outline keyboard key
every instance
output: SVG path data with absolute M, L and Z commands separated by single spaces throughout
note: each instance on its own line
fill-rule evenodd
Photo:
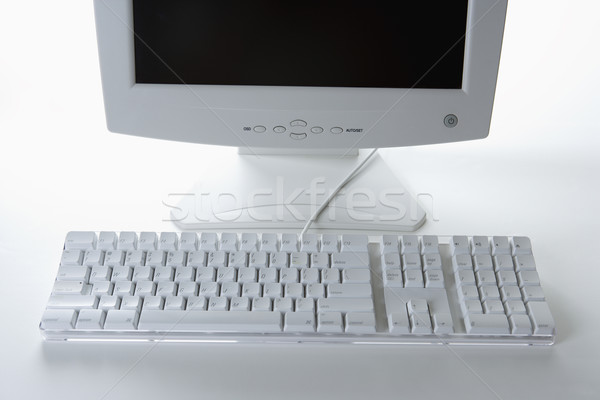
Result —
M 472 240 L 472 254 L 475 255 L 488 255 L 491 253 L 490 248 L 488 237 L 484 236 L 474 236 Z
M 197 249 L 198 238 L 196 233 L 192 232 L 185 232 L 181 233 L 180 238 L 179 249 L 181 250 L 190 252 L 191 251 L 196 251 Z
M 255 268 L 249 267 L 245 267 L 247 268 L 241 268 L 238 270 L 237 277 L 237 281 L 241 283 L 257 282 L 257 269 Z
M 399 239 L 398 236 L 394 235 L 384 235 L 383 234 L 381 246 L 382 244 L 382 254 L 398 254 L 400 251 L 399 243 Z
M 441 270 L 428 270 L 424 272 L 425 282 L 425 288 L 444 288 L 444 280 L 442 271 Z
M 514 272 L 515 269 L 512 256 L 504 254 L 500 254 L 502 255 L 498 255 L 493 258 L 495 267 L 495 270 L 501 272 L 499 271 Z
M 255 233 L 243 233 L 241 237 L 240 248 L 241 251 L 248 252 L 253 252 L 258 251 L 258 235 Z
M 382 266 L 386 269 L 394 269 L 401 268 L 402 266 L 400 258 L 400 255 L 397 253 L 386 253 L 382 258 Z
M 348 252 L 350 253 L 333 253 L 331 256 L 332 267 L 344 269 L 349 268 L 369 268 L 369 257 L 368 253 Z
M 296 300 L 296 306 L 295 311 L 304 311 L 314 313 L 315 311 L 315 303 L 314 299 L 308 298 L 301 298 Z
M 268 265 L 268 257 L 269 259 L 268 253 L 264 252 L 265 251 L 262 251 L 258 252 L 252 252 L 250 255 L 249 262 L 249 266 L 253 268 L 260 268 L 267 267 Z
M 536 264 L 534 259 L 532 255 L 530 254 L 523 254 L 521 255 L 517 255 L 515 258 L 515 267 L 516 271 L 535 270 L 536 270 Z
M 314 283 L 319 283 L 320 275 L 319 270 L 314 268 L 303 268 L 300 272 L 300 276 L 301 282 L 305 284 Z
M 236 233 L 221 233 L 221 239 L 219 243 L 219 250 L 226 252 L 236 252 L 238 249 L 238 237 Z
M 349 298 L 361 298 L 359 297 L 371 298 L 372 293 L 370 284 L 343 284 L 333 283 L 327 286 L 327 296 L 330 298 L 340 297 Z
M 224 311 L 228 310 L 228 299 L 224 297 L 216 297 L 214 296 L 209 298 L 208 305 L 208 311 Z
M 97 309 L 107 310 L 114 309 L 119 309 L 121 301 L 121 300 L 118 296 L 114 295 L 102 295 L 99 301 Z
M 422 269 L 421 258 L 419 254 L 414 254 L 410 253 L 402 256 L 402 269 L 406 271 L 407 270 L 418 270 L 420 271 Z
M 117 236 L 115 232 L 100 232 L 99 236 L 98 237 L 97 248 L 101 250 L 113 250 L 116 248 L 117 240 Z
M 250 299 L 247 297 L 233 297 L 230 301 L 230 311 L 250 311 Z
M 291 298 L 279 298 L 274 300 L 274 305 L 273 303 L 274 311 L 285 312 L 294 311 L 293 303 L 293 299 Z
M 425 255 L 430 254 L 438 254 L 439 252 L 439 244 L 437 236 L 426 235 L 422 237 L 422 240 L 421 253 Z
M 84 252 L 80 250 L 76 250 L 70 249 L 72 250 L 65 250 L 63 251 L 60 263 L 61 266 L 79 266 L 83 263 Z
M 86 284 L 82 281 L 55 281 L 52 292 L 54 294 L 77 295 L 84 295 L 89 293 L 91 289 L 91 286 Z
M 370 283 L 371 279 L 370 269 L 347 269 L 342 272 L 342 283 Z
M 434 331 L 435 334 L 449 334 L 454 333 L 453 324 L 452 318 L 450 313 L 437 313 L 432 316 Z
M 80 281 L 87 282 L 89 278 L 90 272 L 90 268 L 81 266 L 71 267 L 67 267 L 63 266 L 59 268 L 56 279 L 59 281 Z
M 405 312 L 400 312 L 392 313 L 388 315 L 388 324 L 390 333 L 395 334 L 409 334 L 410 330 L 409 322 L 407 313 Z
M 341 313 L 337 312 L 322 312 L 317 315 L 317 332 L 322 333 L 342 333 L 344 329 L 342 319 Z
M 321 246 L 321 251 L 328 254 L 335 253 L 339 252 L 339 239 L 337 235 L 329 234 L 324 234 L 322 235 Z
M 284 332 L 302 332 L 311 333 L 315 332 L 315 327 L 316 323 L 314 313 L 310 312 L 285 312 L 285 317 Z
M 178 237 L 176 233 L 172 232 L 162 232 L 159 239 L 158 244 L 158 249 L 166 251 L 173 251 L 177 250 L 178 244 Z
M 346 314 L 345 319 L 346 323 L 345 330 L 347 333 L 366 334 L 375 333 L 375 318 L 373 313 L 361 312 L 350 312 Z
M 520 287 L 527 286 L 538 286 L 540 285 L 540 281 L 538 273 L 535 271 L 528 270 L 526 271 L 521 271 L 517 274 L 518 282 Z
M 103 310 L 86 309 L 80 311 L 77 319 L 76 328 L 84 330 L 95 330 L 102 329 L 104 325 L 106 314 Z
M 516 314 L 509 317 L 509 321 L 511 329 L 512 334 L 524 335 L 528 335 L 532 334 L 532 330 L 531 321 L 527 315 Z
M 82 250 L 89 249 L 94 249 L 96 245 L 96 234 L 93 232 L 86 232 L 75 231 L 67 233 L 65 242 L 64 246 L 66 250 L 74 250 L 78 249 Z
M 502 236 L 494 236 L 492 239 L 492 254 L 495 255 L 510 255 L 511 251 L 508 237 Z
M 98 299 L 96 296 L 92 295 L 77 296 L 71 295 L 59 295 L 55 294 L 51 295 L 47 303 L 47 308 L 77 309 L 76 310 L 91 308 L 96 308 L 98 303 Z
M 146 310 L 141 312 L 139 330 L 174 331 L 197 331 L 220 332 L 272 333 L 281 332 L 281 314 L 278 312 L 264 312 L 258 313 L 243 311 L 216 311 L 208 312 L 200 310 L 172 310 L 162 311 Z
M 401 251 L 402 254 L 416 253 L 420 253 L 419 238 L 415 235 L 404 235 L 400 237 Z
M 469 314 L 465 316 L 465 325 L 468 334 L 495 335 L 506 334 L 510 333 L 508 321 L 506 316 L 502 314 Z
M 104 263 L 104 251 L 102 250 L 88 250 L 90 251 L 86 251 L 83 261 L 83 265 L 90 267 L 102 266 Z
M 295 234 L 290 234 L 284 233 L 282 235 L 280 247 L 280 251 L 289 253 L 298 251 L 298 236 Z
M 407 304 L 407 308 L 410 314 L 417 313 L 429 313 L 429 309 L 427 301 L 424 299 L 410 299 Z
M 424 270 L 426 271 L 431 269 L 435 270 L 439 270 L 442 269 L 442 263 L 440 254 L 427 254 L 423 256 L 424 260 Z
M 117 242 L 117 249 L 122 250 L 135 250 L 137 247 L 137 234 L 134 232 L 122 232 L 119 234 L 119 238 Z
M 507 315 L 521 314 L 526 314 L 526 310 L 525 305 L 522 300 L 513 300 L 511 301 L 507 301 L 504 303 L 505 309 L 505 311 Z
M 466 254 L 470 254 L 470 247 L 469 240 L 467 236 L 453 236 L 450 242 L 450 246 L 451 254 L 454 255 Z
M 165 300 L 164 307 L 165 310 L 184 310 L 185 308 L 185 300 L 183 297 L 179 296 L 167 296 Z
M 215 268 L 211 267 L 198 267 L 196 270 L 196 282 L 214 282 L 216 279 L 216 272 Z
M 267 311 L 271 311 L 272 301 L 270 298 L 262 297 L 263 298 L 255 297 L 252 301 L 252 311 L 258 311 L 262 312 Z
M 545 301 L 545 297 L 542 288 L 539 286 L 526 286 L 522 288 L 522 292 L 523 298 L 525 302 L 534 301 Z
M 281 268 L 285 268 L 289 266 L 288 255 L 287 253 L 283 252 L 275 252 L 270 254 L 270 268 L 281 269 Z
M 308 253 L 302 252 L 293 252 L 290 256 L 290 267 L 297 268 L 305 268 L 309 266 L 309 258 Z
M 118 267 L 123 266 L 125 259 L 125 252 L 120 250 L 115 250 L 111 251 L 106 251 L 105 256 L 104 265 L 110 267 Z
M 61 310 L 55 309 L 48 309 L 44 311 L 41 321 L 41 328 L 45 330 L 69 330 L 74 328 L 76 322 L 77 316 L 77 312 L 72 309 L 65 309 Z
M 531 254 L 532 252 L 530 239 L 526 237 L 513 237 L 512 240 L 512 254 L 516 256 L 526 254 Z
M 139 312 L 141 309 L 142 303 L 142 299 L 138 296 L 124 296 L 121 301 L 121 305 L 120 309 L 123 310 L 135 310 Z
M 461 303 L 461 307 L 463 315 L 463 316 L 469 314 L 479 314 L 483 313 L 482 306 L 481 302 L 478 300 L 466 300 Z
M 261 235 L 260 250 L 269 253 L 277 252 L 279 251 L 278 246 L 278 239 L 276 234 L 266 233 Z
M 144 297 L 142 309 L 145 310 L 162 310 L 164 307 L 164 298 L 160 296 L 146 296 L 148 297 Z M 204 299 L 204 297 L 201 298 Z
M 421 334 L 431 334 L 433 330 L 429 313 L 415 313 L 410 315 L 411 331 L 412 333 Z
M 400 268 L 389 268 L 384 273 L 384 282 L 385 286 L 401 288 L 404 287 L 404 283 L 403 276 L 402 272 Z
M 310 253 L 314 253 L 318 252 L 319 244 L 318 235 L 314 234 L 304 234 L 302 237 L 301 242 L 301 246 L 300 251 Z
M 418 270 L 406 270 L 404 273 L 404 280 L 406 288 L 424 288 L 423 276 L 420 269 Z
M 188 253 L 187 262 L 186 266 L 191 267 L 205 267 L 206 265 L 207 253 L 204 251 L 192 251 Z
M 139 318 L 139 313 L 134 310 L 113 310 L 115 309 L 107 311 L 104 327 L 105 330 L 136 330 Z
M 156 250 L 156 247 L 158 239 L 156 232 L 141 232 L 139 237 L 139 241 L 138 248 L 141 250 Z
M 368 298 L 319 298 L 317 301 L 317 308 L 319 312 L 323 312 L 334 311 L 339 312 L 362 311 L 368 311 L 372 312 L 374 311 L 372 299 Z
M 542 301 L 531 301 L 526 305 L 533 327 L 534 334 L 539 335 L 550 335 L 554 334 L 555 325 L 554 320 L 551 314 L 548 306 L 546 302 Z
M 452 258 L 453 267 L 454 271 L 465 270 L 473 270 L 473 262 L 471 256 L 468 254 L 458 254 Z
M 329 254 L 325 253 L 315 253 L 310 256 L 310 266 L 311 268 L 320 269 L 328 268 L 330 267 L 330 263 Z
M 322 282 L 327 284 L 334 283 L 339 283 L 341 282 L 340 277 L 340 273 L 339 269 L 335 268 L 328 268 L 330 269 L 325 269 L 321 271 Z
M 201 250 L 207 252 L 212 252 L 217 250 L 218 237 L 216 233 L 211 233 L 205 232 L 200 235 L 199 250 Z
M 346 234 L 342 236 L 342 243 L 341 252 L 360 253 L 366 253 L 368 250 L 368 237 L 365 235 L 356 235 Z
M 456 278 L 457 284 L 462 285 L 475 285 L 475 276 L 472 270 L 464 269 L 466 270 L 458 270 L 456 273 Z

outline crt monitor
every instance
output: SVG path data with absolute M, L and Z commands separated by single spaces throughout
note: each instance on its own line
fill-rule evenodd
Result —
M 108 129 L 114 132 L 163 139 L 237 147 L 252 152 L 319 154 L 326 153 L 349 155 L 358 149 L 418 145 L 481 139 L 488 135 L 492 111 L 507 4 L 507 0 L 462 0 L 431 2 L 401 0 L 364 2 L 356 0 L 287 2 L 270 0 L 94 0 L 104 98 Z

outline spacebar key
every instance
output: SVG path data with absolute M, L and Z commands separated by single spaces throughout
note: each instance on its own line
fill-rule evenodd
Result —
M 245 311 L 214 311 L 192 310 L 143 310 L 139 319 L 138 330 L 167 331 L 221 332 L 280 333 L 282 330 L 280 312 L 258 311 L 249 312 Z

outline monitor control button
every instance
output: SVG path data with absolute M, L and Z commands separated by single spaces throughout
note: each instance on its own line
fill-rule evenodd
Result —
M 276 133 L 284 133 L 286 132 L 286 128 L 282 126 L 277 126 L 273 128 L 273 131 Z
M 297 140 L 303 140 L 307 138 L 307 134 L 305 133 L 291 133 L 290 136 L 292 139 Z
M 262 133 L 266 132 L 266 127 L 258 125 L 260 126 L 254 126 L 254 131 L 258 133 Z
M 311 132 L 315 134 L 319 134 L 323 133 L 324 129 L 322 127 L 316 126 L 311 128 Z
M 290 125 L 293 127 L 306 127 L 307 125 L 307 123 L 305 121 L 301 120 L 295 120 L 290 123 Z
M 335 127 L 331 128 L 331 133 L 335 134 L 339 134 L 343 133 L 343 129 L 340 127 Z
M 444 118 L 444 122 L 445 126 L 449 128 L 453 128 L 457 126 L 458 124 L 458 118 L 457 116 L 453 114 L 449 114 Z

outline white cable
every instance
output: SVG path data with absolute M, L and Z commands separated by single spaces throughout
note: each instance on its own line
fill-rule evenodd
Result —
M 308 230 L 314 221 L 316 221 L 322 212 L 328 205 L 331 201 L 346 184 L 352 180 L 355 176 L 371 158 L 375 155 L 379 148 L 374 148 L 368 155 L 364 160 L 360 163 L 348 174 L 344 180 L 339 183 L 337 187 L 333 190 L 329 196 L 321 205 L 310 218 L 305 225 L 300 235 L 301 238 Z

